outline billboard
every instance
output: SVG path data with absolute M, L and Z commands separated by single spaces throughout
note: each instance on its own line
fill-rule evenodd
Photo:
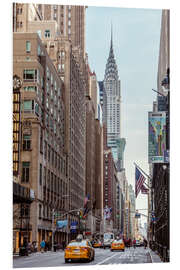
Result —
M 57 228 L 61 229 L 66 228 L 68 224 L 68 220 L 58 220 L 56 223 Z
M 166 113 L 164 112 L 149 112 L 148 115 L 149 130 L 148 133 L 149 136 L 148 141 L 148 151 L 149 163 L 164 163 L 164 155 L 166 148 Z

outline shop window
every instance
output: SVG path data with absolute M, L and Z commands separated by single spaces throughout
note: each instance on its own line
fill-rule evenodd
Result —
M 22 177 L 21 181 L 24 183 L 28 183 L 29 181 L 30 167 L 30 162 L 22 162 Z

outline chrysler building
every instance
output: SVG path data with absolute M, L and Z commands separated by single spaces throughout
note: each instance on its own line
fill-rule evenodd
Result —
M 121 132 L 121 89 L 117 66 L 114 55 L 113 47 L 112 32 L 111 30 L 111 39 L 109 56 L 107 62 L 106 66 L 104 79 L 103 84 L 103 121 L 106 123 L 107 127 L 107 143 L 109 147 L 111 147 L 113 155 L 115 162 L 119 161 L 118 160 L 118 151 L 117 142 L 119 141 Z

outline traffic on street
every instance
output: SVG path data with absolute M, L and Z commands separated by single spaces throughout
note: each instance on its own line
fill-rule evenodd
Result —
M 39 267 L 68 266 L 72 266 L 95 265 L 105 265 L 122 264 L 126 264 L 149 263 L 153 263 L 152 254 L 151 256 L 152 251 L 148 248 L 144 250 L 144 247 L 138 247 L 136 248 L 132 247 L 129 248 L 125 248 L 124 252 L 118 250 L 111 252 L 109 248 L 108 249 L 96 248 L 95 251 L 95 255 L 94 260 L 89 262 L 85 261 L 81 261 L 79 260 L 71 262 L 65 263 L 64 256 L 64 251 L 60 250 L 61 251 L 54 252 L 48 251 L 44 253 L 36 252 L 38 253 L 33 253 L 26 257 L 18 257 L 13 259 L 13 268 Z M 160 263 L 160 258 L 159 261 Z

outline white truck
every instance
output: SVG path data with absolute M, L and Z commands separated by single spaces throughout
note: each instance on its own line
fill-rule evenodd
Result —
M 103 239 L 103 248 L 106 249 L 104 248 L 109 247 L 110 249 L 111 245 L 111 244 L 115 238 L 114 233 L 110 232 L 106 232 L 105 234 L 104 232 Z

